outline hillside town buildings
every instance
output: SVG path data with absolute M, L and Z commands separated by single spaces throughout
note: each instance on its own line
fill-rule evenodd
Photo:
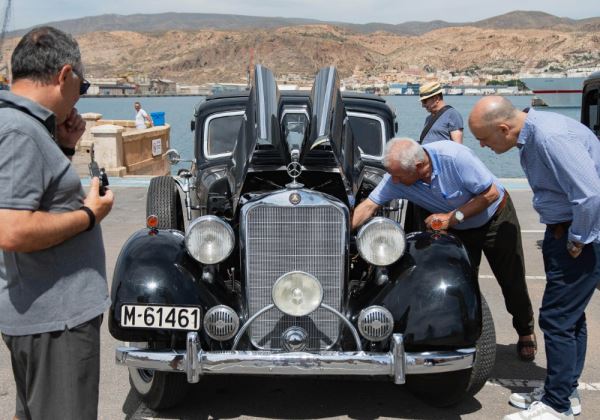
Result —
M 432 80 L 441 81 L 446 95 L 485 95 L 489 94 L 512 95 L 531 93 L 519 82 L 520 78 L 535 75 L 548 75 L 548 69 L 528 69 L 521 73 L 514 73 L 505 69 L 488 69 L 488 73 L 467 74 L 446 70 L 427 72 L 413 65 L 401 71 L 393 70 L 385 70 L 378 74 L 373 74 L 358 70 L 351 75 L 342 79 L 342 90 L 357 91 L 386 95 L 416 95 L 421 84 Z M 235 83 L 220 81 L 198 85 L 178 82 L 160 77 L 155 77 L 130 72 L 116 77 L 89 78 L 91 86 L 87 94 L 99 96 L 204 95 L 247 89 L 247 81 Z M 285 74 L 278 78 L 280 90 L 307 90 L 311 88 L 312 79 L 311 75 Z M 583 71 L 592 71 L 595 69 L 577 69 Z M 575 70 L 569 70 L 570 74 Z

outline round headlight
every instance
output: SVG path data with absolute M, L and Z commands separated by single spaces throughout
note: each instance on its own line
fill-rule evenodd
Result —
M 377 217 L 365 224 L 359 231 L 356 237 L 358 250 L 362 258 L 373 265 L 380 266 L 386 266 L 391 264 L 398 260 L 404 253 L 406 246 L 406 241 L 405 234 L 401 226 L 392 220 L 381 217 Z
M 235 244 L 235 238 L 233 230 L 229 225 L 216 216 L 202 216 L 191 223 L 186 232 L 185 237 L 186 248 L 192 257 L 203 264 L 215 264 L 224 260 L 229 256 L 233 249 Z
M 272 290 L 272 296 L 273 302 L 279 310 L 288 315 L 298 317 L 308 315 L 317 309 L 321 304 L 323 296 L 323 290 L 321 285 L 317 278 L 307 273 L 299 271 L 294 271 L 282 275 L 275 283 Z

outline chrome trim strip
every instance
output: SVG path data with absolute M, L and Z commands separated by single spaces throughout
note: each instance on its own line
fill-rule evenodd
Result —
M 319 137 L 323 136 L 328 118 L 329 113 L 330 99 L 330 95 L 328 94 L 333 88 L 333 84 L 335 72 L 334 66 L 330 66 L 329 69 L 327 82 L 326 89 L 327 94 L 325 103 L 323 107 L 318 135 Z
M 247 329 L 252 323 L 255 320 L 261 315 L 271 309 L 275 307 L 275 305 L 274 304 L 270 304 L 257 312 L 250 318 L 248 320 L 240 329 L 236 335 L 232 346 L 232 350 L 235 350 L 241 338 Z
M 191 332 L 187 334 L 186 341 L 186 354 L 187 354 L 185 366 L 186 366 L 187 379 L 189 383 L 198 383 L 202 372 L 198 355 L 201 350 L 198 336 L 198 332 Z
M 240 351 L 206 352 L 201 349 L 196 350 L 194 345 L 189 345 L 187 351 L 168 351 L 140 349 L 133 347 L 120 347 L 116 349 L 116 363 L 137 368 L 186 373 L 193 380 L 202 374 L 291 375 L 296 376 L 302 375 L 325 376 L 330 375 L 353 376 L 388 376 L 395 384 L 403 384 L 407 375 L 442 373 L 467 369 L 472 367 L 476 350 L 474 347 L 448 351 L 412 353 L 404 351 L 402 334 L 393 334 L 391 351 L 387 353 L 353 352 L 339 352 L 327 351 L 315 353 L 299 352 L 284 353 L 280 352 L 273 353 L 261 351 Z M 188 333 L 188 343 L 194 342 L 196 333 Z
M 357 351 L 362 351 L 362 347 L 360 337 L 356 329 L 349 320 L 345 317 L 338 311 L 334 308 L 326 304 L 322 304 L 319 306 L 333 313 L 345 323 L 352 333 L 355 340 Z
M 264 90 L 262 70 L 262 66 L 260 64 L 256 66 L 256 71 L 260 74 L 256 75 L 255 73 L 255 78 L 257 82 L 257 87 L 258 91 L 257 93 L 259 100 L 259 107 L 261 119 L 262 120 L 258 123 L 260 132 L 259 135 L 259 139 L 266 139 L 267 136 L 266 131 L 266 127 L 267 121 L 263 118 L 265 118 L 265 105 L 264 94 L 265 96 Z
M 394 360 L 399 361 L 399 363 L 394 363 L 394 369 L 393 376 L 395 384 L 405 384 L 406 360 L 404 346 L 403 335 L 399 334 L 395 334 L 392 336 L 391 347 L 391 351 L 393 355 Z

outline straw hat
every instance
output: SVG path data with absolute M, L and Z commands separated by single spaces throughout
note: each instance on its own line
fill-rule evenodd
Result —
M 442 89 L 441 85 L 437 82 L 429 82 L 420 86 L 419 92 L 420 100 L 422 101 L 439 94 L 442 93 Z

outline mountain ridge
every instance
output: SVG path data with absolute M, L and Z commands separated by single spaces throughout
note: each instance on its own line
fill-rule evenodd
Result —
M 427 22 L 411 21 L 395 24 L 373 22 L 362 24 L 303 18 L 270 17 L 239 15 L 194 13 L 180 13 L 174 12 L 155 14 L 134 14 L 130 15 L 108 14 L 51 22 L 47 24 L 76 35 L 101 31 L 130 30 L 136 32 L 159 32 L 171 30 L 201 30 L 205 29 L 222 30 L 262 29 L 313 24 L 326 24 L 340 26 L 361 33 L 370 33 L 384 31 L 402 35 L 421 35 L 434 30 L 450 27 L 459 27 L 470 26 L 495 29 L 532 29 L 557 28 L 564 31 L 581 30 L 588 26 L 595 27 L 600 25 L 600 17 L 593 17 L 582 19 L 561 18 L 541 11 L 521 11 L 517 10 L 500 15 L 473 22 L 447 22 L 439 19 Z M 25 28 L 8 32 L 7 37 L 20 36 L 32 28 Z
M 476 25 L 458 26 L 443 26 L 443 21 L 433 21 L 439 28 L 417 35 L 396 34 L 390 31 L 359 32 L 350 27 L 324 23 L 224 30 L 220 29 L 168 29 L 167 23 L 161 31 L 134 31 L 133 25 L 117 30 L 102 30 L 75 35 L 80 45 L 87 75 L 98 77 L 114 77 L 124 75 L 135 75 L 170 79 L 180 83 L 200 84 L 222 82 L 245 83 L 248 66 L 252 63 L 260 63 L 272 69 L 281 79 L 291 84 L 302 84 L 312 79 L 319 68 L 329 65 L 336 65 L 342 77 L 363 81 L 375 80 L 391 82 L 421 79 L 440 72 L 468 77 L 496 75 L 514 77 L 520 72 L 532 70 L 556 72 L 571 68 L 600 67 L 600 18 L 590 18 L 576 21 L 578 26 L 548 14 L 511 14 L 520 28 L 493 29 L 493 25 L 506 26 L 511 18 L 504 16 L 493 21 L 485 20 Z M 12 36 L 4 43 L 2 56 L 8 58 L 19 40 L 19 36 Z M 533 29 L 528 27 L 542 23 L 553 28 Z

